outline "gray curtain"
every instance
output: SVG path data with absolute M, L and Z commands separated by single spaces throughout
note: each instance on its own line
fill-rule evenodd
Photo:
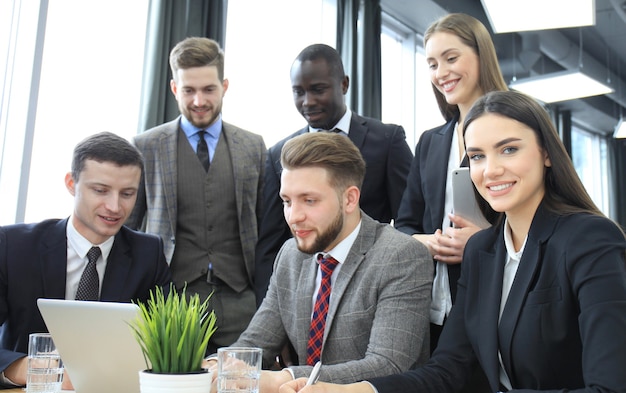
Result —
M 227 6 L 228 0 L 151 0 L 149 6 L 145 50 L 145 55 L 138 132 L 142 132 L 150 128 L 175 118 L 179 113 L 176 100 L 170 91 L 171 72 L 169 66 L 169 53 L 175 44 L 187 37 L 194 36 L 208 37 L 217 40 L 224 49 L 225 39 Z
M 382 114 L 381 109 L 381 45 L 380 41 L 381 29 L 381 13 L 380 0 L 337 0 L 337 43 L 336 47 L 342 57 L 346 73 L 350 78 L 350 88 L 346 97 L 346 103 L 352 110 L 362 115 L 380 119 Z M 357 30 L 357 21 L 361 12 L 361 28 Z

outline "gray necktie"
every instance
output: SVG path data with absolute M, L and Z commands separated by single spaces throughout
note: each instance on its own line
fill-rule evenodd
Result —
M 84 300 L 95 301 L 99 300 L 99 276 L 96 267 L 96 263 L 101 254 L 100 248 L 94 246 L 87 252 L 88 262 L 81 276 L 76 294 L 76 300 Z
M 197 155 L 205 170 L 208 171 L 210 164 L 208 148 L 205 138 L 206 131 L 200 130 L 198 134 L 200 138 L 198 142 L 197 149 Z

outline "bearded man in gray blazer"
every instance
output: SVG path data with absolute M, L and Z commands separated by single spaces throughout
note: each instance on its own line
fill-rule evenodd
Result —
M 186 285 L 188 294 L 198 293 L 203 299 L 213 293 L 208 306 L 216 312 L 218 329 L 209 342 L 208 351 L 213 352 L 217 347 L 229 345 L 236 340 L 248 324 L 256 309 L 253 286 L 254 266 L 254 251 L 258 236 L 266 148 L 262 137 L 222 121 L 221 115 L 222 99 L 228 87 L 228 80 L 224 78 L 224 54 L 216 41 L 207 38 L 191 37 L 179 42 L 170 52 L 170 64 L 172 71 L 171 90 L 176 98 L 181 114 L 177 119 L 149 130 L 135 137 L 134 142 L 145 157 L 145 175 L 140 186 L 136 205 L 127 225 L 161 236 L 174 281 L 179 291 Z
M 262 371 L 259 392 L 276 392 L 281 384 L 293 378 L 308 376 L 319 359 L 322 363 L 320 380 L 340 383 L 355 382 L 374 376 L 382 376 L 402 372 L 425 362 L 429 355 L 429 311 L 433 266 L 429 252 L 421 243 L 385 224 L 377 222 L 361 211 L 359 203 L 360 191 L 365 172 L 365 163 L 358 148 L 344 135 L 332 133 L 305 133 L 286 142 L 281 152 L 282 173 L 280 195 L 284 205 L 284 215 L 293 235 L 279 251 L 266 297 L 248 327 L 233 346 L 257 346 L 263 349 L 264 364 L 271 364 L 288 341 L 292 343 L 299 358 L 293 366 L 279 371 Z M 321 352 L 312 359 L 310 334 L 323 279 L 318 260 L 320 255 L 324 258 L 333 257 L 338 263 L 331 274 L 330 297 L 325 323 L 318 335 L 321 340 Z

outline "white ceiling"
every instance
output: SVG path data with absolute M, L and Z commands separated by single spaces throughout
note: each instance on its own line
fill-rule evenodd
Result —
M 581 57 L 580 44 L 582 34 L 582 61 L 585 71 L 602 80 L 609 80 L 616 92 L 605 96 L 592 97 L 552 104 L 560 110 L 568 110 L 572 112 L 573 122 L 592 131 L 603 133 L 612 133 L 621 112 L 626 113 L 626 54 L 626 0 L 596 0 L 596 26 L 517 33 L 492 34 L 505 80 L 509 81 L 514 77 L 519 78 L 564 70 L 577 68 Z M 478 18 L 492 31 L 480 0 L 381 0 L 381 6 L 384 12 L 392 16 L 421 33 L 437 18 L 449 12 L 463 12 Z

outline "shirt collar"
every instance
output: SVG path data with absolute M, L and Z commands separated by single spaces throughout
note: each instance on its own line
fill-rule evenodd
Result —
M 353 245 L 360 230 L 362 220 L 358 224 L 354 229 L 348 236 L 341 241 L 332 249 L 328 253 L 320 252 L 315 254 L 315 256 L 321 253 L 325 257 L 330 255 L 341 264 L 347 259 L 349 252 Z
M 180 126 L 185 135 L 189 138 L 201 130 L 205 130 L 213 139 L 218 139 L 222 129 L 222 118 L 220 114 L 214 123 L 209 126 L 208 128 L 202 129 L 195 126 L 183 115 L 181 117 Z
M 100 244 L 93 244 L 89 241 L 77 231 L 73 224 L 73 220 L 74 216 L 73 215 L 69 217 L 67 224 L 66 233 L 68 243 L 80 258 L 85 258 L 89 250 L 92 246 L 96 246 L 100 247 L 104 261 L 108 258 L 114 242 L 114 236 L 109 237 L 106 241 Z
M 349 132 L 350 125 L 352 113 L 350 109 L 346 107 L 346 111 L 344 114 L 334 127 L 331 128 L 336 128 L 340 130 L 346 134 L 350 133 Z M 323 130 L 325 129 L 315 128 L 309 126 L 309 132 L 318 132 Z
M 511 229 L 508 223 L 508 219 L 505 219 L 504 234 L 504 240 L 507 252 L 510 258 L 518 262 L 519 262 L 522 256 L 528 237 L 527 235 L 524 242 L 519 251 L 516 252 L 514 247 L 511 233 Z

